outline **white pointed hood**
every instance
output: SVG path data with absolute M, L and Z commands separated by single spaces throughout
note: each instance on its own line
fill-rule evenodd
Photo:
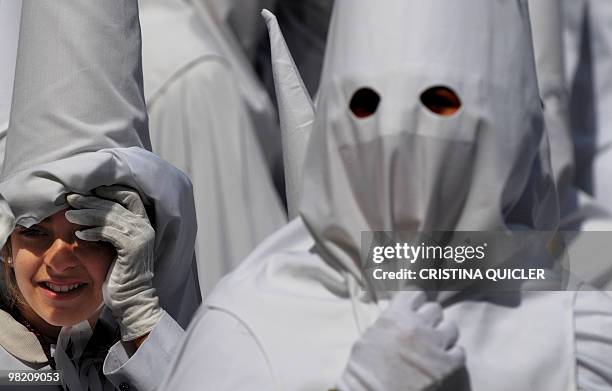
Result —
M 283 149 L 283 159 L 285 174 L 286 193 L 289 216 L 291 220 L 297 216 L 301 179 L 305 153 L 315 117 L 314 108 L 309 94 L 303 82 L 287 46 L 275 16 L 265 9 L 262 14 L 268 26 L 270 37 L 272 61 L 280 121 Z
M 295 61 L 299 68 L 303 81 L 312 96 L 316 96 L 320 79 L 326 45 L 328 28 L 335 0 L 309 0 L 291 1 L 279 1 L 274 11 L 282 28 L 285 39 Z
M 103 148 L 137 146 L 150 149 L 146 112 L 142 96 L 142 80 L 140 54 L 140 37 L 137 14 L 130 14 L 133 4 L 77 5 L 70 6 L 54 4 L 33 6 L 24 1 L 13 102 L 11 130 L 7 139 L 7 151 L 3 178 L 38 164 L 64 158 L 78 153 L 96 151 Z
M 198 304 L 197 284 L 192 270 L 193 250 L 196 225 L 191 184 L 182 173 L 150 152 L 150 145 L 142 86 L 141 45 L 137 0 L 104 2 L 44 2 L 25 0 L 23 5 L 14 94 L 4 167 L 1 175 L 0 192 L 10 205 L 18 224 L 29 226 L 66 207 L 65 195 L 70 192 L 89 193 L 100 185 L 122 184 L 137 189 L 145 202 L 154 212 L 151 217 L 156 231 L 156 267 L 154 283 L 162 306 L 185 326 Z
M 548 161 L 539 154 L 539 145 L 546 142 L 535 70 L 527 4 L 525 0 L 468 0 L 457 2 L 438 0 L 390 0 L 382 7 L 373 7 L 368 0 L 337 0 L 332 18 L 315 123 L 306 157 L 300 213 L 319 245 L 323 258 L 349 270 L 356 278 L 361 279 L 360 262 L 361 231 L 474 231 L 555 230 L 558 222 L 558 210 L 555 191 Z M 462 103 L 461 109 L 449 118 L 434 114 L 419 100 L 422 93 L 435 86 L 445 86 L 456 92 Z M 380 97 L 377 105 L 371 105 L 375 112 L 367 118 L 359 118 L 348 109 L 355 93 L 364 87 L 370 89 L 367 95 Z

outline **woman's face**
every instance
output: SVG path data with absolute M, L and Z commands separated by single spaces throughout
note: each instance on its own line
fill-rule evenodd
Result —
M 70 326 L 90 318 L 102 304 L 102 286 L 111 263 L 115 257 L 115 251 L 113 247 L 103 242 L 88 242 L 76 238 L 75 232 L 87 228 L 67 222 L 64 209 L 30 228 L 19 227 L 15 229 L 11 236 L 13 264 L 17 285 L 26 302 L 36 314 L 46 322 L 55 326 Z

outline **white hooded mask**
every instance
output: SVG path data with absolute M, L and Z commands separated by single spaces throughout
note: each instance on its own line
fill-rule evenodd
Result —
M 208 311 L 194 326 L 182 358 L 187 370 L 177 374 L 188 385 L 197 384 L 202 374 L 191 370 L 207 346 L 205 334 L 237 358 L 231 362 L 248 372 L 237 380 L 256 382 L 260 376 L 250 363 L 260 359 L 278 389 L 330 389 L 343 371 L 353 344 L 380 314 L 386 301 L 365 293 L 360 262 L 360 231 L 373 230 L 451 230 L 494 231 L 509 235 L 516 230 L 555 230 L 558 219 L 556 193 L 547 154 L 540 152 L 548 149 L 537 85 L 526 0 L 466 0 L 459 2 L 440 0 L 388 0 L 383 7 L 375 7 L 368 0 L 337 0 L 331 24 L 325 67 L 316 113 L 312 107 L 271 14 L 265 13 L 271 32 L 280 113 L 284 123 L 283 134 L 308 143 L 303 174 L 299 168 L 299 155 L 287 156 L 295 161 L 301 219 L 297 219 L 260 246 L 235 272 L 227 276 L 207 300 Z M 588 388 L 588 382 L 576 382 L 577 368 L 601 370 L 602 331 L 609 323 L 590 308 L 581 308 L 591 323 L 578 322 L 576 292 L 521 292 L 483 297 L 468 291 L 466 296 L 436 297 L 444 306 L 444 318 L 459 326 L 459 345 L 465 348 L 471 385 L 474 390 L 528 389 L 553 390 Z M 435 86 L 448 86 L 461 98 L 462 108 L 449 118 L 432 113 L 419 99 L 422 93 Z M 374 91 L 357 95 L 380 98 L 378 105 L 369 105 L 371 116 L 360 119 L 349 110 L 356 91 L 366 87 Z M 232 320 L 215 333 L 214 317 Z M 222 385 L 226 374 L 216 372 L 217 363 L 212 361 L 213 375 Z M 256 348 L 256 354 L 242 355 Z
M 162 307 L 183 326 L 187 324 L 200 301 L 193 259 L 193 252 L 196 224 L 191 184 L 185 175 L 149 151 L 150 147 L 142 85 L 140 28 L 136 1 L 110 2 L 48 2 L 26 1 L 23 6 L 11 120 L 7 138 L 7 152 L 1 177 L 0 191 L 14 212 L 17 225 L 30 226 L 67 207 L 64 196 L 71 192 L 90 194 L 98 186 L 120 184 L 137 189 L 150 211 L 150 217 L 156 232 L 155 254 L 156 258 L 154 283 Z
M 334 10 L 315 121 L 304 165 L 299 212 L 319 245 L 323 257 L 348 269 L 357 279 L 362 279 L 359 268 L 361 231 L 512 231 L 516 230 L 555 231 L 558 221 L 557 199 L 549 162 L 539 151 L 540 143 L 547 143 L 537 85 L 526 1 L 508 1 L 494 4 L 483 0 L 467 0 L 459 4 L 437 0 L 427 1 L 391 1 L 383 8 L 372 7 L 363 2 L 339 2 Z M 454 91 L 463 104 L 453 116 L 444 117 L 430 111 L 419 98 L 424 92 L 435 86 L 444 86 Z M 349 108 L 356 92 L 364 88 L 370 89 L 369 96 L 380 99 L 369 118 L 358 118 Z M 444 21 L 433 28 L 431 20 Z

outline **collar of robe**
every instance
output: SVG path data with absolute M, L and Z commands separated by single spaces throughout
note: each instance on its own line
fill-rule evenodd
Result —
M 0 345 L 9 353 L 19 359 L 33 365 L 40 366 L 49 362 L 49 360 L 45 353 L 41 344 L 36 335 L 25 326 L 17 321 L 7 312 L 0 310 L 0 330 L 3 330 L 0 334 Z

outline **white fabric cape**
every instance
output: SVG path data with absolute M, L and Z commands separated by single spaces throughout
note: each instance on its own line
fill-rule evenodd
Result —
M 178 356 L 171 365 L 163 385 L 164 389 L 210 388 L 222 391 L 239 389 L 322 390 L 334 388 L 346 364 L 353 344 L 384 308 L 386 301 L 375 303 L 369 300 L 345 272 L 324 261 L 312 251 L 315 243 L 299 218 L 268 239 L 234 272 L 221 282 L 207 300 L 206 306 L 194 319 Z M 609 329 L 612 325 L 612 303 L 605 295 L 588 292 L 526 292 L 522 297 L 509 294 L 487 300 L 466 296 L 453 304 L 445 305 L 444 317 L 457 325 L 460 331 L 459 344 L 466 349 L 470 391 L 487 391 L 592 389 L 598 384 L 610 384 L 612 376 L 608 362 L 612 349 Z

